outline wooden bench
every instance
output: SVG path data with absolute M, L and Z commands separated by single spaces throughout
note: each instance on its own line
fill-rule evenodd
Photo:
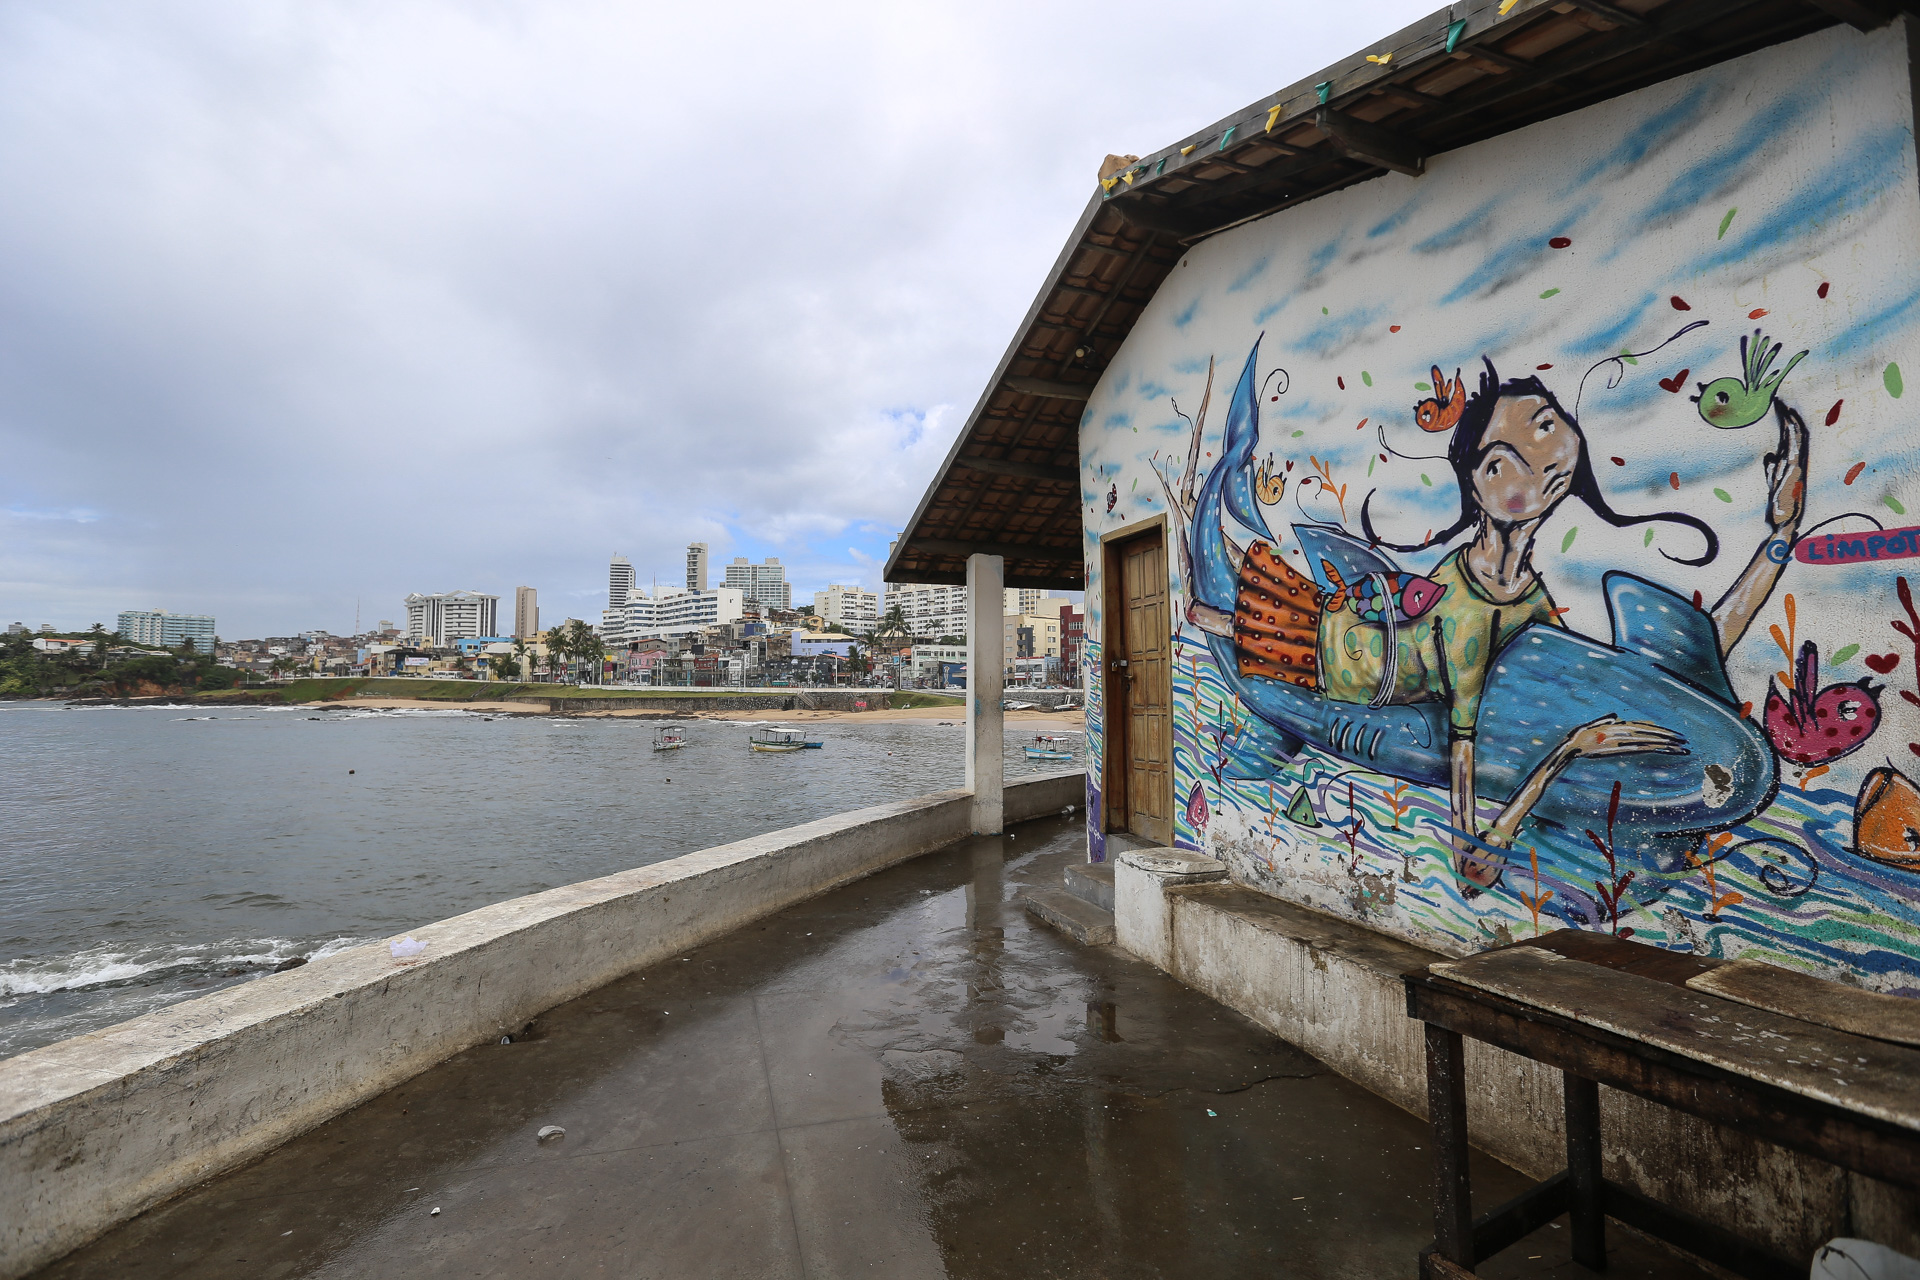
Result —
M 1471 1276 L 1476 1265 L 1563 1214 L 1569 1214 L 1573 1258 L 1592 1270 L 1605 1268 L 1605 1220 L 1608 1215 L 1734 1273 L 1757 1280 L 1804 1280 L 1811 1259 L 1789 1260 L 1603 1177 L 1598 1085 L 1607 1085 L 1887 1182 L 1920 1190 L 1920 1047 L 1920 1002 L 1876 994 L 1750 962 L 1726 964 L 1585 931 L 1565 930 L 1527 942 L 1425 967 L 1404 975 L 1409 1014 L 1425 1023 L 1430 1117 L 1435 1155 L 1435 1242 L 1420 1255 L 1422 1280 Z M 1563 1071 L 1568 1167 L 1524 1194 L 1476 1218 L 1471 1210 L 1463 1039 L 1468 1036 Z

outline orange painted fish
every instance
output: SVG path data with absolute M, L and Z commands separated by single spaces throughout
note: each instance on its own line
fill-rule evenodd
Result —
M 1345 607 L 1367 622 L 1385 622 L 1384 609 L 1390 607 L 1396 611 L 1396 621 L 1408 621 L 1418 618 L 1436 606 L 1449 588 L 1424 577 L 1398 573 L 1368 576 L 1352 584 L 1347 583 L 1334 565 L 1326 559 L 1320 559 L 1321 568 L 1335 591 L 1324 606 L 1331 612 Z M 1379 586 L 1384 579 L 1387 594 L 1382 598 Z
M 1920 788 L 1894 768 L 1875 768 L 1868 774 L 1857 797 L 1855 813 L 1855 852 L 1887 865 L 1911 871 L 1920 871 Z
M 1432 366 L 1431 375 L 1435 396 L 1417 403 L 1414 414 L 1417 425 L 1426 432 L 1435 433 L 1451 431 L 1458 425 L 1465 408 L 1467 397 L 1459 368 L 1451 381 L 1447 380 L 1438 366 Z

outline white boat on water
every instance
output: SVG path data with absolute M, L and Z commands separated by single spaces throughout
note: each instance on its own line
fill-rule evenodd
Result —
M 1076 757 L 1070 752 L 1046 749 L 1030 746 L 1025 749 L 1026 757 L 1031 760 L 1058 762 L 1071 761 Z
M 656 732 L 653 740 L 652 749 L 657 752 L 681 749 L 687 745 L 683 730 L 678 726 L 664 726 Z
M 802 751 L 809 745 L 802 735 L 796 731 L 772 729 L 757 729 L 750 735 L 749 748 L 755 751 L 781 753 Z

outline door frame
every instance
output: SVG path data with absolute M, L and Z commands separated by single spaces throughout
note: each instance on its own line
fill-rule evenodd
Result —
M 1101 754 L 1101 827 L 1103 832 L 1128 832 L 1131 825 L 1130 772 L 1126 765 L 1128 725 L 1125 685 L 1112 680 L 1114 656 L 1112 636 L 1119 636 L 1124 644 L 1124 576 L 1119 567 L 1123 544 L 1146 534 L 1158 532 L 1169 571 L 1167 589 L 1169 620 L 1173 618 L 1175 588 L 1172 578 L 1173 561 L 1168 517 L 1164 512 L 1101 534 L 1099 539 L 1101 554 L 1101 680 L 1103 747 Z M 1166 701 L 1170 717 L 1174 716 L 1172 679 L 1172 628 L 1169 629 Z M 1173 814 L 1173 772 L 1170 758 L 1167 776 L 1167 813 Z

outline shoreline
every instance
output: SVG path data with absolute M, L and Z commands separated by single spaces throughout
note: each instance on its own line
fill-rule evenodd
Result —
M 897 722 L 964 723 L 964 705 L 860 711 L 814 709 L 778 710 L 725 710 L 672 712 L 655 709 L 600 709 L 566 712 L 526 703 L 490 702 L 455 702 L 410 698 L 351 697 L 296 705 L 314 708 L 339 708 L 411 710 L 456 710 L 498 715 L 580 718 L 640 719 L 662 721 L 867 722 Z M 1060 711 L 1031 710 L 1003 712 L 1007 725 L 1021 724 L 1039 730 L 1051 727 L 1084 733 L 1084 710 Z

